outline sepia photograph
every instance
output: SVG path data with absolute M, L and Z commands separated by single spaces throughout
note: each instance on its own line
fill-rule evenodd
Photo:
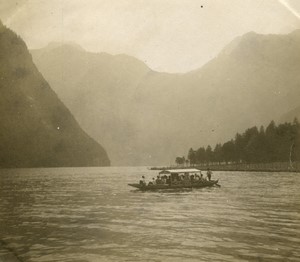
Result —
M 0 0 L 0 262 L 211 262 L 297 262 L 300 258 L 300 0 Z

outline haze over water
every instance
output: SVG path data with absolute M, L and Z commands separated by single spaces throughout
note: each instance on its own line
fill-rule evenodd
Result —
M 0 258 L 13 254 L 23 261 L 300 261 L 300 193 L 299 189 L 300 175 L 295 173 L 262 173 L 232 172 L 214 172 L 213 179 L 220 179 L 221 188 L 208 188 L 193 190 L 162 192 L 139 192 L 126 185 L 139 179 L 144 174 L 148 180 L 157 175 L 157 171 L 150 171 L 145 168 L 58 168 L 56 169 L 34 169 L 0 170 Z

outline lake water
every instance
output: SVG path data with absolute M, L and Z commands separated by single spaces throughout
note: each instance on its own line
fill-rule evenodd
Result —
M 149 179 L 156 175 L 158 171 L 150 171 L 145 168 L 60 168 L 56 169 L 36 169 L 0 170 L 0 261 L 26 261 L 171 261 L 300 261 L 300 174 L 292 173 L 276 173 L 214 172 L 213 178 L 219 178 L 221 187 L 168 192 L 140 192 L 129 187 L 126 183 L 135 182 L 143 175 Z

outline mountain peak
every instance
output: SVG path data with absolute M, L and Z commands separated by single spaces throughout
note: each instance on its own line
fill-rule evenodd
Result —
M 260 35 L 259 33 L 258 35 L 258 33 L 254 31 L 249 31 L 251 32 L 248 32 L 241 36 L 244 38 L 255 37 L 256 37 Z
M 239 61 L 247 60 L 248 62 L 253 61 L 257 61 L 256 56 L 263 56 L 265 61 L 272 60 L 276 53 L 277 59 L 281 57 L 287 64 L 289 59 L 298 59 L 299 55 L 289 57 L 283 53 L 290 52 L 299 46 L 300 34 L 300 29 L 298 29 L 288 34 L 260 34 L 252 31 L 245 34 L 237 37 L 230 42 L 220 53 L 218 57 L 229 56 Z
M 49 44 L 45 47 L 43 48 L 47 50 L 47 51 L 51 51 L 57 48 L 66 48 L 73 49 L 79 51 L 85 51 L 83 47 L 82 47 L 78 44 L 74 42 L 70 41 L 64 42 L 60 42 L 55 41 L 48 43 Z

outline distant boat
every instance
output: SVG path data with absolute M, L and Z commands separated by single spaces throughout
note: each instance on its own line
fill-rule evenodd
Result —
M 150 181 L 147 186 L 142 180 L 138 183 L 128 184 L 128 185 L 139 189 L 144 191 L 149 190 L 175 189 L 188 188 L 199 188 L 216 186 L 220 187 L 217 180 L 208 180 L 201 177 L 201 170 L 197 169 L 171 169 L 167 170 L 164 170 L 158 173 L 164 176 L 169 175 L 169 179 L 166 183 L 162 182 L 154 184 Z

